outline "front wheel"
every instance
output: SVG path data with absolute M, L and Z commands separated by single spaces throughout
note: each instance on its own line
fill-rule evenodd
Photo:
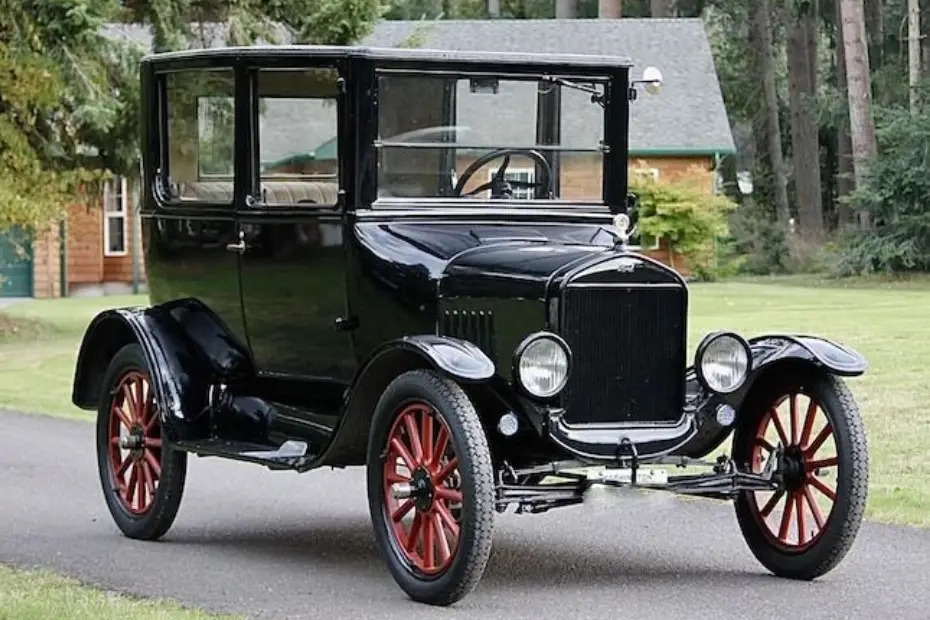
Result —
M 368 499 L 375 537 L 396 582 L 413 600 L 434 605 L 449 605 L 461 599 L 478 584 L 490 556 L 494 510 L 493 470 L 487 440 L 474 406 L 461 387 L 431 371 L 417 370 L 401 374 L 387 388 L 376 407 L 368 447 Z
M 771 454 L 781 451 L 776 470 L 784 481 L 777 491 L 742 492 L 735 503 L 739 525 L 752 553 L 768 570 L 781 577 L 810 580 L 831 571 L 850 550 L 859 529 L 866 504 L 868 480 L 868 458 L 866 436 L 859 410 L 849 389 L 839 377 L 811 373 L 806 375 L 787 374 L 767 383 L 751 394 L 740 415 L 743 420 L 734 436 L 733 456 L 737 463 L 759 474 Z

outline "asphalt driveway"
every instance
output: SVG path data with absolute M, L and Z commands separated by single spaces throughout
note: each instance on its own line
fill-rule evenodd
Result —
M 212 610 L 245 613 L 257 618 L 452 619 L 459 618 L 557 620 L 605 618 L 730 620 L 869 618 L 922 619 L 930 618 L 930 531 L 866 524 L 848 559 L 833 572 L 813 583 L 790 582 L 770 576 L 751 556 L 739 534 L 730 505 L 603 491 L 582 507 L 565 508 L 542 515 L 503 515 L 498 518 L 492 560 L 478 589 L 453 608 L 436 609 L 410 602 L 392 581 L 375 549 L 365 502 L 363 470 L 316 471 L 304 475 L 271 472 L 257 466 L 191 457 L 186 495 L 175 526 L 161 543 L 142 543 L 123 538 L 108 517 L 97 479 L 91 424 L 0 411 L 0 562 L 28 567 L 43 566 L 112 589 L 147 596 L 168 597 Z

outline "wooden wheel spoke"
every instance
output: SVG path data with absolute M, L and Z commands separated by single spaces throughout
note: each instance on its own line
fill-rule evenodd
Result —
M 810 475 L 807 479 L 808 484 L 812 486 L 818 490 L 832 501 L 835 501 L 836 497 L 836 494 L 834 490 L 830 488 L 817 478 Z
M 442 503 L 438 503 L 436 506 L 436 511 L 445 526 L 453 537 L 457 539 L 459 535 L 459 524 L 457 523 L 446 505 Z
M 434 481 L 434 485 L 440 485 L 457 469 L 458 465 L 457 458 L 452 458 L 439 470 L 435 476 Z
M 422 515 L 423 522 L 421 529 L 423 541 L 422 556 L 424 563 L 424 568 L 429 570 L 435 567 L 435 532 L 430 517 L 426 515 Z
M 816 401 L 814 399 L 810 399 L 809 405 L 805 417 L 803 429 L 799 440 L 799 444 L 803 449 L 808 443 L 810 439 L 810 435 L 813 429 L 813 425 L 816 417 L 817 405 Z
M 770 453 L 775 452 L 775 447 L 765 439 L 761 437 L 757 437 L 755 441 L 755 446 L 760 447 L 766 449 Z
M 135 397 L 132 391 L 131 383 L 125 383 L 122 391 L 123 401 L 123 405 L 126 409 L 130 420 L 130 427 L 138 418 L 138 414 L 135 402 Z
M 447 429 L 441 425 L 433 453 L 432 464 L 439 464 L 447 448 L 450 437 Z
M 150 448 L 162 448 L 162 442 L 161 438 L 150 438 L 146 437 L 144 441 L 144 446 Z
M 788 531 L 790 527 L 792 510 L 794 505 L 793 498 L 789 496 L 786 501 L 779 528 L 778 538 L 783 541 L 787 540 Z
M 405 550 L 409 553 L 414 553 L 420 534 L 423 518 L 421 512 L 416 512 L 408 534 L 407 539 L 404 544 Z
M 797 445 L 800 431 L 799 426 L 797 407 L 797 394 L 793 393 L 789 398 L 790 404 L 790 427 L 791 445 Z
M 799 545 L 803 545 L 807 542 L 807 538 L 805 528 L 805 519 L 802 501 L 803 496 L 801 492 L 795 492 L 793 495 L 793 499 L 795 504 L 795 508 L 797 524 L 798 542 Z
M 824 521 L 822 513 L 819 506 L 813 497 L 809 487 L 805 484 L 803 494 L 809 506 L 815 522 L 818 528 L 818 531 L 823 529 Z
M 808 458 L 813 457 L 826 440 L 833 434 L 832 425 L 828 422 L 808 447 L 801 446 L 805 454 Z
M 134 403 L 137 419 L 141 425 L 145 423 L 144 415 L 145 411 L 145 396 L 144 391 L 145 383 L 141 378 L 137 378 L 133 383 L 135 400 Z
M 397 473 L 396 466 L 390 467 L 385 474 L 388 484 L 392 484 L 405 483 L 409 481 L 409 478 Z
M 391 441 L 390 445 L 392 450 L 402 459 L 412 474 L 417 468 L 418 463 L 410 453 L 406 446 L 404 446 L 398 438 L 394 437 Z
M 126 497 L 127 503 L 131 508 L 134 504 L 134 499 L 136 495 L 138 484 L 138 473 L 139 469 L 138 464 L 134 464 L 132 467 L 128 483 L 126 489 Z
M 442 519 L 438 513 L 433 513 L 431 516 L 431 520 L 435 533 L 439 555 L 439 563 L 445 563 L 451 556 L 451 552 L 448 540 L 444 531 Z
M 132 425 L 132 420 L 123 409 L 122 406 L 117 406 L 115 403 L 112 408 L 112 412 L 116 415 L 120 422 L 127 430 L 127 431 L 131 429 Z
M 423 413 L 421 442 L 423 450 L 423 460 L 425 466 L 432 462 L 434 441 L 433 442 L 434 433 L 433 416 L 430 411 L 424 409 Z
M 157 479 L 160 477 L 162 472 L 160 463 L 155 458 L 151 451 L 147 449 L 144 449 L 144 458 L 146 462 L 149 466 Z
M 769 414 L 770 418 L 774 425 L 780 440 L 783 446 L 789 446 L 790 444 L 778 412 L 774 409 L 772 409 Z
M 440 486 L 435 489 L 435 498 L 438 500 L 442 500 L 454 504 L 458 504 L 462 502 L 463 496 L 461 491 Z
M 119 479 L 121 479 L 129 468 L 133 461 L 132 457 L 131 455 L 127 455 L 121 464 L 115 475 Z
M 426 457 L 422 447 L 419 429 L 417 427 L 415 414 L 409 413 L 404 415 L 404 424 L 411 451 L 410 454 L 412 458 L 415 458 L 418 463 L 422 463 Z M 414 467 L 408 463 L 412 471 Z
M 818 469 L 833 467 L 838 465 L 838 457 L 829 457 L 829 458 L 812 461 L 808 462 L 807 465 L 808 470 L 812 472 Z
M 401 521 L 409 512 L 415 505 L 413 500 L 409 499 L 402 504 L 392 513 L 391 518 L 395 523 Z
M 782 490 L 776 490 L 765 505 L 760 511 L 760 515 L 764 518 L 766 518 L 770 515 L 781 499 L 786 493 Z

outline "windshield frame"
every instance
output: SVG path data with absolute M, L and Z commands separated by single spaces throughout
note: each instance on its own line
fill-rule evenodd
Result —
M 484 70 L 480 67 L 387 65 L 376 63 L 371 70 L 371 109 L 367 110 L 368 130 L 359 142 L 364 158 L 369 160 L 372 174 L 369 178 L 375 186 L 368 191 L 368 206 L 373 209 L 389 209 L 427 207 L 472 208 L 486 206 L 497 208 L 576 209 L 617 212 L 625 208 L 627 197 L 628 110 L 629 66 L 600 67 L 594 72 L 591 67 L 553 67 L 552 72 L 540 67 L 523 70 Z M 380 196 L 379 188 L 381 179 L 377 164 L 381 148 L 388 146 L 411 148 L 436 148 L 441 142 L 412 143 L 381 139 L 379 124 L 379 86 L 381 77 L 390 75 L 407 76 L 435 76 L 450 79 L 490 78 L 535 83 L 548 80 L 553 86 L 588 92 L 587 87 L 592 84 L 603 85 L 602 98 L 589 104 L 602 106 L 602 140 L 598 147 L 566 149 L 564 145 L 549 143 L 538 144 L 532 147 L 548 158 L 550 153 L 601 153 L 601 191 L 598 199 L 534 198 L 487 198 L 447 196 L 424 197 Z M 553 113 L 553 108 L 537 101 L 535 129 L 538 143 L 546 139 L 544 127 L 552 127 L 551 118 L 540 116 Z M 473 148 L 477 145 L 455 144 L 456 150 Z M 491 151 L 496 146 L 483 144 L 477 147 Z M 452 124 L 437 127 L 463 127 Z M 556 107 L 556 114 L 563 113 Z

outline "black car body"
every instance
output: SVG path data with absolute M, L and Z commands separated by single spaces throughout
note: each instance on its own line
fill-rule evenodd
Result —
M 865 445 L 854 404 L 837 377 L 862 375 L 867 365 L 857 352 L 816 336 L 769 335 L 746 340 L 730 332 L 711 333 L 701 342 L 694 365 L 687 358 L 688 287 L 678 272 L 629 248 L 634 201 L 627 190 L 628 108 L 637 91 L 628 59 L 300 46 L 179 52 L 150 56 L 142 62 L 142 232 L 151 306 L 103 311 L 88 328 L 77 362 L 72 401 L 81 408 L 98 409 L 101 479 L 113 517 L 128 536 L 157 539 L 171 526 L 183 486 L 187 453 L 251 461 L 275 469 L 305 471 L 324 466 L 367 466 L 373 523 L 392 572 L 405 591 L 418 600 L 446 605 L 463 596 L 480 578 L 490 547 L 490 512 L 512 505 L 535 511 L 581 502 L 590 484 L 628 484 L 737 500 L 741 523 L 757 557 L 776 573 L 809 578 L 828 570 L 852 540 L 835 533 L 859 527 L 864 464 L 845 460 L 844 446 Z M 587 151 L 599 163 L 600 195 L 568 200 L 560 195 L 563 121 L 588 106 L 602 114 L 602 133 Z M 466 143 L 458 118 L 475 96 L 505 106 L 530 101 L 526 141 L 520 144 Z M 644 464 L 698 464 L 734 434 L 734 457 L 710 462 L 708 474 L 654 478 Z M 840 470 L 828 517 L 809 495 L 817 484 L 811 463 Z M 790 515 L 772 532 L 754 495 L 768 492 Z M 765 439 L 773 406 L 790 396 L 791 439 L 775 420 L 776 441 Z M 276 131 L 303 148 L 272 161 L 264 154 Z M 330 140 L 312 151 L 306 128 L 322 118 L 331 126 Z M 512 158 L 533 166 L 532 182 L 506 178 Z M 832 465 L 813 455 L 830 436 L 838 439 Z M 386 506 L 396 500 L 395 510 L 415 515 L 409 529 L 399 529 Z M 802 423 L 795 396 L 807 395 L 810 403 Z M 476 175 L 493 161 L 500 164 L 484 184 Z M 813 419 L 820 411 L 827 423 L 816 437 Z M 820 533 L 806 535 L 804 521 L 819 523 Z M 607 468 L 594 476 L 576 471 L 591 466 Z M 767 458 L 754 457 L 759 442 L 766 444 Z M 476 164 L 460 171 L 462 152 Z

